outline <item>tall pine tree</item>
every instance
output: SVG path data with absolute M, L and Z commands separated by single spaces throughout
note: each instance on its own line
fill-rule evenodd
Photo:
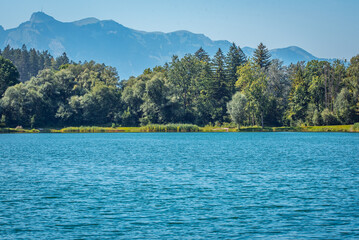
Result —
M 270 60 L 271 56 L 268 49 L 267 48 L 263 43 L 260 43 L 257 48 L 254 52 L 253 56 L 254 62 L 260 66 L 262 68 L 263 68 L 267 69 L 269 66 L 271 61 Z
M 242 65 L 246 62 L 246 58 L 245 55 L 242 50 L 239 46 L 237 47 L 234 42 L 230 47 L 226 57 L 226 73 L 228 80 L 228 85 L 230 93 L 232 96 L 234 94 L 236 90 L 235 88 L 235 84 L 238 79 L 237 70 L 238 67 Z
M 9 86 L 12 86 L 18 83 L 19 83 L 18 78 L 19 78 L 19 74 L 18 71 L 14 65 L 11 61 L 0 56 L 0 100 L 3 94 Z
M 28 52 L 26 47 L 25 44 L 22 47 L 21 52 L 21 56 L 19 62 L 19 66 L 17 66 L 19 71 L 20 77 L 20 81 L 23 82 L 27 81 L 29 78 L 30 63 L 30 59 L 29 52 Z
M 210 58 L 207 52 L 201 47 L 200 48 L 200 49 L 195 52 L 195 58 L 196 56 L 199 61 L 208 62 L 206 63 L 210 62 Z
M 40 52 L 32 48 L 29 52 L 24 44 L 21 49 L 14 49 L 7 45 L 1 53 L 4 58 L 11 60 L 18 70 L 20 75 L 20 81 L 24 82 L 28 81 L 32 77 L 37 75 L 40 70 L 47 68 L 51 68 L 51 64 L 53 57 L 46 51 Z
M 53 64 L 53 68 L 57 70 L 61 67 L 61 65 L 69 64 L 70 63 L 69 59 L 66 54 L 65 51 L 62 55 L 57 57 L 55 62 Z
M 219 48 L 217 52 L 212 61 L 213 71 L 213 80 L 212 80 L 210 96 L 213 102 L 214 106 L 214 111 L 212 115 L 213 120 L 216 121 L 223 122 L 224 118 L 227 114 L 226 104 L 229 100 L 230 94 L 229 88 L 226 80 L 225 67 L 225 58 L 221 49 Z
M 293 125 L 298 124 L 298 121 L 305 119 L 307 109 L 309 101 L 308 90 L 308 84 L 305 78 L 303 66 L 298 62 L 296 66 L 294 67 L 292 77 L 292 84 L 291 91 L 289 96 L 289 100 L 288 107 L 286 114 L 286 119 Z

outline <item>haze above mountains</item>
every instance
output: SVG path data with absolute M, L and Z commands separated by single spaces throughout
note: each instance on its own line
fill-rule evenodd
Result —
M 136 76 L 142 73 L 144 69 L 158 65 L 162 65 L 166 62 L 170 61 L 173 55 L 177 55 L 181 57 L 188 53 L 193 53 L 201 47 L 212 56 L 213 56 L 220 47 L 226 54 L 231 43 L 225 40 L 218 41 L 214 41 L 203 34 L 197 34 L 186 31 L 177 31 L 168 33 L 158 32 L 148 32 L 140 31 L 128 28 L 112 20 L 99 20 L 95 18 L 88 18 L 72 22 L 61 22 L 42 12 L 37 12 L 32 14 L 30 20 L 21 24 L 16 28 L 5 30 L 0 25 L 0 48 L 3 49 L 7 44 L 15 48 L 19 48 L 24 44 L 29 48 L 34 48 L 40 50 L 48 50 L 53 56 L 59 56 L 65 51 L 71 60 L 77 61 L 94 60 L 97 62 L 102 63 L 116 67 L 122 80 L 132 75 Z M 304 50 L 296 46 L 269 50 L 273 59 L 277 58 L 283 61 L 285 65 L 302 61 L 309 61 L 314 59 L 323 60 L 316 57 Z M 248 58 L 252 56 L 254 49 L 249 47 L 241 48 Z M 261 41 L 265 42 L 265 39 L 259 39 L 258 43 Z

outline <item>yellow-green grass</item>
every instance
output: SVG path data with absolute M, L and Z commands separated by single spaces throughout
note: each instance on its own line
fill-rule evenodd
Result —
M 295 132 L 300 131 L 300 129 L 296 127 L 263 127 L 263 128 L 259 126 L 242 126 L 244 127 L 240 127 L 239 131 L 242 132 Z
M 204 126 L 206 127 L 201 127 L 199 128 L 201 132 L 236 132 L 238 131 L 237 128 L 229 127 L 211 126 Z
M 15 128 L 0 128 L 0 133 L 38 133 L 41 131 L 37 129 L 31 129 Z
M 353 126 L 355 125 L 333 125 L 329 126 L 312 126 L 300 127 L 301 131 L 308 132 L 359 132 L 359 129 L 357 129 Z
M 359 123 L 352 125 L 344 125 L 322 126 L 313 126 L 291 127 L 266 127 L 262 128 L 259 126 L 244 126 L 239 129 L 231 127 L 215 126 L 210 126 L 200 127 L 190 124 L 167 124 L 165 125 L 153 124 L 142 127 L 115 127 L 117 128 L 107 127 L 86 126 L 80 127 L 68 127 L 60 129 L 51 129 L 47 128 L 43 129 L 4 128 L 0 128 L 0 133 L 107 133 L 130 132 L 134 133 L 145 132 L 359 132 Z
M 139 128 L 137 127 L 118 127 L 114 128 L 110 127 L 102 127 L 90 126 L 88 127 L 68 127 L 58 130 L 51 129 L 51 132 L 71 133 L 105 133 L 124 132 L 139 132 Z
M 356 124 L 352 125 L 343 125 L 321 126 L 314 126 L 292 127 L 265 127 L 263 128 L 259 126 L 241 126 L 239 129 L 235 128 L 230 128 L 214 127 L 208 126 L 201 128 L 202 133 L 203 132 L 258 132 L 359 132 L 359 124 Z
M 141 127 L 140 130 L 142 132 L 198 132 L 201 130 L 200 129 L 197 125 L 189 124 L 162 124 L 151 124 Z

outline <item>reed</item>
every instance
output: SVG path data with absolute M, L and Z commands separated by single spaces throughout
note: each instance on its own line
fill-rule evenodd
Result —
M 356 130 L 353 130 L 354 126 L 352 125 L 329 125 L 327 126 L 312 126 L 300 127 L 301 131 L 306 132 L 352 132 Z
M 31 129 L 15 128 L 0 128 L 0 133 L 38 133 L 41 132 L 37 129 Z
M 115 132 L 122 132 L 124 131 L 118 128 L 105 127 L 87 126 L 82 126 L 80 127 L 67 127 L 60 130 L 61 133 L 98 133 Z M 58 132 L 58 130 L 56 130 L 52 132 Z
M 140 130 L 142 132 L 199 132 L 200 130 L 198 126 L 197 125 L 189 124 L 165 124 L 167 125 L 159 124 L 151 124 L 141 127 Z
M 352 130 L 358 132 L 359 132 L 359 122 L 355 123 L 354 123 L 352 127 Z

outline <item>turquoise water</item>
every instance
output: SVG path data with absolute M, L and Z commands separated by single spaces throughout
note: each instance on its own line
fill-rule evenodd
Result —
M 255 239 L 359 239 L 359 134 L 338 133 L 131 133 L 106 133 L 102 134 L 0 134 L 0 239 Z

